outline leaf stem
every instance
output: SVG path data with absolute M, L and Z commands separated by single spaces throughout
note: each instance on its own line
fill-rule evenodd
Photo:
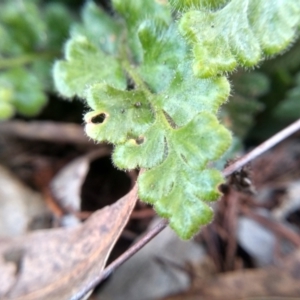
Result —
M 10 68 L 23 66 L 31 63 L 37 61 L 35 60 L 44 59 L 48 59 L 53 58 L 58 54 L 54 52 L 38 52 L 36 53 L 25 54 L 17 57 L 4 58 L 0 59 L 0 70 L 8 69 Z
M 121 265 L 136 253 L 142 248 L 149 242 L 168 225 L 168 221 L 164 219 L 162 221 L 158 223 L 155 227 L 146 234 L 137 242 L 108 266 L 106 267 L 100 275 L 101 275 L 101 281 L 105 279 L 117 268 Z

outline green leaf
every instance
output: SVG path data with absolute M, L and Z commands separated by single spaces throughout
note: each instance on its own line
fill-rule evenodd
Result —
M 56 89 L 63 95 L 67 97 L 72 97 L 76 95 L 80 97 L 85 97 L 85 92 L 86 88 L 94 83 L 104 81 L 108 84 L 120 89 L 126 89 L 126 78 L 117 59 L 107 55 L 84 36 L 76 36 L 67 42 L 65 49 L 65 53 L 66 61 L 59 61 L 55 63 L 53 71 Z
M 187 50 L 181 39 L 176 32 L 175 27 L 168 27 L 162 22 L 145 22 L 139 25 L 139 36 L 144 54 L 142 64 L 134 67 L 123 64 L 132 80 L 136 83 L 134 90 L 125 91 L 104 83 L 94 84 L 86 88 L 87 104 L 93 109 L 85 117 L 87 134 L 97 141 L 105 141 L 115 144 L 113 160 L 117 167 L 123 169 L 132 169 L 138 167 L 147 169 L 139 181 L 141 199 L 153 203 L 159 215 L 170 218 L 171 225 L 182 238 L 190 238 L 203 224 L 211 219 L 212 212 L 208 205 L 203 202 L 216 200 L 220 194 L 217 188 L 223 179 L 220 173 L 215 170 L 205 170 L 209 162 L 218 159 L 230 145 L 231 135 L 218 121 L 215 115 L 218 111 L 220 105 L 226 101 L 230 91 L 229 83 L 225 77 L 220 77 L 212 79 L 200 79 L 193 76 L 189 59 L 181 63 L 182 56 L 187 57 Z M 174 54 L 166 56 L 163 52 L 165 48 Z M 186 207 L 182 212 L 178 212 L 179 205 Z M 153 183 L 151 179 L 152 173 L 157 177 Z M 152 74 L 147 74 L 148 69 Z M 159 77 L 154 79 L 154 74 Z
M 87 1 L 83 8 L 81 16 L 82 18 L 83 24 L 75 24 L 71 30 L 71 36 L 81 35 L 85 36 L 96 45 L 100 47 L 104 52 L 111 54 L 116 54 L 120 43 L 120 36 L 122 28 L 118 22 L 106 14 L 101 8 L 91 1 Z
M 7 85 L 6 86 L 0 76 L 0 120 L 5 120 L 11 118 L 14 114 L 14 108 L 12 104 L 13 92 L 10 86 Z
M 228 131 L 220 125 L 216 117 L 210 112 L 201 109 L 207 100 L 206 96 L 195 98 L 193 101 L 202 103 L 198 108 L 198 113 L 184 126 L 177 126 L 168 114 L 156 104 L 162 95 L 151 94 L 136 90 L 130 91 L 121 91 L 104 84 L 97 84 L 89 87 L 87 101 L 90 107 L 94 110 L 86 115 L 86 131 L 89 136 L 98 141 L 107 141 L 117 144 L 112 159 L 118 168 L 132 169 L 136 167 L 149 168 L 139 179 L 140 198 L 154 205 L 155 209 L 161 216 L 170 218 L 170 224 L 182 239 L 189 239 L 196 233 L 200 226 L 211 220 L 212 212 L 208 205 L 203 202 L 216 200 L 220 194 L 217 189 L 218 185 L 223 182 L 221 174 L 215 170 L 205 170 L 207 163 L 220 157 L 230 145 L 231 137 Z M 229 87 L 225 79 L 220 78 L 211 87 L 214 91 L 210 96 L 213 103 L 209 106 L 214 114 L 217 110 L 219 105 L 228 93 Z M 201 81 L 208 81 L 198 78 L 193 84 L 199 89 L 205 85 L 201 85 Z M 183 205 L 184 209 L 178 210 Z
M 14 115 L 14 109 L 12 104 L 6 102 L 0 101 L 0 121 L 9 119 L 10 118 Z M 1 95 L 1 90 L 0 92 L 0 97 Z
M 281 120 L 288 121 L 295 120 L 299 118 L 300 118 L 300 73 L 298 73 L 296 77 L 295 84 L 295 85 L 288 93 L 286 99 L 283 100 L 275 109 L 273 113 L 274 117 L 275 117 Z
M 140 199 L 153 204 L 159 215 L 170 219 L 170 225 L 182 239 L 189 239 L 198 231 L 200 226 L 210 221 L 212 216 L 212 210 L 202 201 L 215 201 L 220 195 L 216 187 L 224 181 L 221 175 L 217 170 L 209 170 L 205 169 L 208 162 L 221 156 L 229 147 L 231 140 L 229 132 L 219 124 L 215 116 L 207 112 L 201 112 L 191 121 L 187 125 L 177 129 L 171 127 L 168 120 L 162 120 L 158 115 L 156 123 L 142 137 L 142 142 L 137 144 L 135 139 L 128 140 L 125 144 L 118 145 L 115 149 L 113 157 L 115 164 L 121 168 L 133 168 L 137 166 L 144 168 L 150 168 L 138 178 Z
M 33 116 L 39 113 L 46 103 L 47 95 L 46 93 L 52 89 L 51 70 L 54 58 L 59 54 L 62 41 L 67 38 L 70 24 L 72 18 L 70 13 L 59 3 L 42 4 L 38 1 L 5 1 L 1 4 L 0 17 L 0 78 L 1 83 L 0 90 L 9 90 L 11 94 L 11 98 L 9 102 L 9 106 L 2 104 L 1 109 L 7 111 L 1 115 L 8 117 L 13 115 L 15 111 L 26 116 Z
M 56 85 L 61 93 L 67 97 L 78 95 L 87 99 L 87 103 L 92 110 L 85 115 L 87 134 L 98 142 L 104 141 L 115 144 L 113 160 L 117 168 L 126 169 L 141 168 L 145 170 L 138 179 L 140 199 L 154 205 L 158 214 L 169 219 L 171 227 L 184 239 L 190 238 L 205 224 L 212 219 L 212 211 L 208 204 L 220 196 L 218 185 L 223 182 L 222 173 L 209 167 L 229 149 L 232 138 L 228 130 L 220 124 L 217 115 L 220 107 L 230 95 L 229 81 L 221 74 L 235 69 L 238 65 L 252 67 L 266 57 L 282 51 L 295 38 L 300 16 L 299 0 L 268 0 L 263 2 L 254 0 L 172 0 L 168 1 L 144 0 L 113 0 L 113 5 L 118 14 L 116 24 L 100 9 L 89 1 L 83 10 L 83 25 L 77 24 L 66 47 L 66 60 L 56 63 L 54 73 Z M 251 91 L 251 97 L 256 98 L 267 89 L 260 78 L 250 76 L 237 88 L 240 98 L 245 98 L 245 92 Z M 182 15 L 180 30 L 186 38 L 179 35 L 177 25 L 172 18 Z M 252 112 L 248 105 L 246 113 L 252 118 Z M 191 54 L 195 56 L 192 70 Z
M 178 34 L 177 29 L 174 25 L 167 27 L 164 23 L 145 21 L 139 28 L 139 37 L 143 47 L 144 57 L 143 62 L 138 69 L 138 71 L 144 80 L 154 93 L 159 93 L 160 96 L 152 98 L 152 104 L 163 110 L 170 116 L 177 126 L 182 126 L 186 124 L 198 113 L 202 111 L 208 111 L 216 114 L 221 104 L 225 102 L 229 95 L 230 89 L 229 83 L 225 77 L 221 77 L 212 79 L 200 79 L 195 77 L 191 71 L 187 48 L 183 41 Z M 186 62 L 181 63 L 182 59 Z
M 8 1 L 1 5 L 0 18 L 0 22 L 7 32 L 6 39 L 1 41 L 0 51 L 6 54 L 19 54 L 23 52 L 33 51 L 35 49 L 42 46 L 46 40 L 46 35 L 44 34 L 46 30 L 46 25 L 43 20 L 37 5 L 29 1 L 15 2 Z
M 265 56 L 273 55 L 285 50 L 288 45 L 295 39 L 300 19 L 300 0 L 288 0 L 264 1 L 256 0 L 233 0 L 220 10 L 211 12 L 199 10 L 192 10 L 185 13 L 180 21 L 180 29 L 182 33 L 191 44 L 193 48 L 194 59 L 193 70 L 196 75 L 202 77 L 208 77 L 215 76 L 221 73 L 232 71 L 239 65 L 247 67 L 255 66 Z
M 124 142 L 129 137 L 142 135 L 146 131 L 154 120 L 152 111 L 144 93 L 140 91 L 121 91 L 105 84 L 95 84 L 87 91 L 87 103 L 94 111 L 86 115 L 85 120 L 87 124 L 86 129 L 87 134 L 94 139 L 108 141 L 112 143 L 117 143 Z
M 70 13 L 65 6 L 59 3 L 49 3 L 45 8 L 45 19 L 46 25 L 48 29 L 47 34 L 47 48 L 55 50 L 59 49 L 60 51 L 61 45 L 66 41 L 69 36 L 69 28 L 73 21 Z
M 177 31 L 177 29 L 174 24 L 168 26 L 163 22 L 146 20 L 139 27 L 138 36 L 143 48 L 143 62 L 139 68 L 139 72 L 142 77 L 147 83 L 153 92 L 159 92 L 167 87 L 170 83 L 178 66 L 178 62 L 187 56 L 187 48 L 182 38 Z
M 43 88 L 38 78 L 22 69 L 23 68 L 17 68 L 0 74 L 0 90 L 2 93 L 5 88 L 10 93 L 9 100 L 10 103 L 13 104 L 16 110 L 23 115 L 28 116 L 32 116 L 38 114 L 43 107 L 46 103 L 47 99 L 43 91 Z
M 170 225 L 182 239 L 189 239 L 198 231 L 200 226 L 209 222 L 212 216 L 212 212 L 208 205 L 203 202 L 216 200 L 220 195 L 216 187 L 224 181 L 221 175 L 216 169 L 205 170 L 207 162 L 217 158 L 229 147 L 231 139 L 229 132 L 219 124 L 215 116 L 207 112 L 201 112 L 194 119 L 185 126 L 177 129 L 170 128 L 168 122 L 162 120 L 154 124 L 155 130 L 148 129 L 141 144 L 136 143 L 130 139 L 125 145 L 117 146 L 113 155 L 114 161 L 118 167 L 124 167 L 118 163 L 120 162 L 128 167 L 128 162 L 133 168 L 137 164 L 141 167 L 152 167 L 151 160 L 161 164 L 143 173 L 139 178 L 139 194 L 141 199 L 154 205 L 159 215 L 170 219 Z M 149 163 L 147 157 L 151 158 Z
M 183 163 L 179 163 L 180 159 L 174 153 L 170 153 L 167 159 L 164 163 L 140 175 L 138 182 L 139 186 L 139 194 L 140 198 L 149 203 L 154 205 L 157 212 L 163 217 L 169 219 L 170 225 L 182 239 L 190 239 L 193 235 L 199 231 L 201 225 L 205 225 L 211 221 L 213 213 L 211 209 L 206 202 L 216 200 L 220 195 L 217 191 L 218 185 L 222 183 L 223 179 L 219 171 L 213 169 L 209 170 L 197 171 L 188 167 Z
M 175 8 L 181 11 L 185 11 L 189 9 L 205 9 L 214 10 L 219 8 L 223 6 L 231 0 L 169 0 L 170 4 Z
M 166 148 L 166 144 L 163 126 L 161 126 L 160 122 L 156 121 L 144 134 L 134 139 L 127 140 L 124 144 L 120 144 L 115 147 L 113 155 L 113 160 L 116 165 L 117 166 L 122 169 L 133 169 L 138 167 L 151 168 L 161 163 L 164 157 Z
M 167 138 L 171 139 L 174 146 L 174 150 L 177 154 L 177 156 L 191 168 L 199 169 L 203 169 L 209 161 L 215 160 L 221 156 L 230 145 L 231 139 L 228 131 L 218 123 L 217 118 L 213 115 L 207 112 L 201 112 L 190 122 L 185 126 L 174 130 L 171 135 L 167 134 Z
M 43 88 L 44 92 L 48 91 L 52 91 L 54 86 L 53 81 L 51 75 L 51 70 L 53 66 L 53 61 L 52 61 L 48 59 L 35 59 L 37 60 L 33 61 L 29 69 L 27 66 L 27 73 L 30 69 L 30 73 L 32 73 L 32 77 L 33 76 L 39 79 L 40 84 Z
M 142 48 L 138 37 L 137 30 L 142 22 L 148 19 L 155 21 L 163 22 L 170 25 L 171 19 L 171 12 L 168 5 L 167 1 L 162 1 L 146 0 L 142 1 L 138 0 L 129 0 L 125 1 L 121 0 L 113 0 L 113 5 L 117 12 L 124 18 L 127 30 L 127 39 L 129 47 L 131 51 L 133 60 L 137 62 L 141 62 L 142 58 Z
M 249 22 L 255 36 L 258 40 L 264 53 L 267 55 L 273 55 L 285 50 L 296 37 L 298 33 L 300 18 L 300 0 L 279 0 L 273 1 L 269 0 L 267 1 L 253 0 L 249 2 Z
M 166 112 L 167 112 L 178 127 L 184 125 L 188 122 L 197 114 L 202 111 L 207 111 L 216 114 L 221 104 L 223 104 L 228 98 L 230 91 L 230 86 L 228 80 L 224 77 L 209 79 L 201 79 L 194 77 L 188 63 L 187 65 L 183 66 L 179 65 L 178 69 L 173 73 L 174 75 L 173 79 L 168 88 L 161 94 L 162 96 L 157 99 L 155 104 Z

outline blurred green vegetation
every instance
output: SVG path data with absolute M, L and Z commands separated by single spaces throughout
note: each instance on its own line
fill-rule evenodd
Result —
M 55 58 L 59 57 L 63 43 L 68 36 L 69 26 L 73 19 L 72 14 L 68 8 L 61 3 L 56 2 L 42 3 L 38 1 L 5 1 L 1 2 L 0 17 L 0 96 L 0 119 L 6 119 L 12 117 L 16 112 L 25 116 L 30 117 L 38 114 L 46 104 L 48 99 L 47 93 L 53 90 L 51 75 L 52 64 Z

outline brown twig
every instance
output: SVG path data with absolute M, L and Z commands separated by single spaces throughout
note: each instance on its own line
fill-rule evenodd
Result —
M 147 209 L 148 208 L 138 211 L 133 211 L 130 218 L 133 219 L 141 219 L 154 217 L 156 215 L 155 211 L 151 208 Z
M 300 120 L 299 118 L 296 122 L 292 123 L 292 124 L 276 134 L 250 152 L 239 159 L 226 168 L 222 172 L 224 176 L 227 176 L 231 174 L 245 165 L 249 162 L 265 152 L 280 142 L 300 129 Z
M 163 220 L 151 230 L 135 244 L 114 261 L 107 267 L 97 276 L 81 291 L 77 294 L 72 297 L 71 300 L 78 300 L 80 299 L 91 290 L 95 288 L 99 283 L 105 279 L 112 273 L 121 265 L 136 253 L 142 248 L 168 225 L 168 221 L 167 220 Z
M 237 229 L 238 207 L 237 209 L 238 201 L 238 195 L 236 192 L 232 191 L 232 192 L 225 196 L 228 208 L 225 212 L 226 212 L 224 218 L 224 226 L 226 227 L 228 234 L 227 247 L 225 257 L 225 261 L 224 266 L 226 270 L 233 270 L 234 268 L 234 261 L 236 253 L 237 247 L 237 241 L 235 237 L 234 239 L 234 234 L 236 233 Z
M 212 223 L 208 226 L 204 227 L 201 233 L 201 236 L 205 242 L 207 248 L 210 255 L 217 271 L 223 271 L 221 258 L 219 254 L 220 242 L 216 233 L 218 230 L 216 223 Z
M 155 228 L 150 231 L 140 240 L 125 252 L 117 259 L 107 267 L 97 276 L 79 293 L 72 298 L 72 300 L 77 300 L 81 299 L 84 295 L 97 286 L 100 282 L 106 278 L 112 273 L 121 265 L 142 248 L 168 225 L 168 220 L 162 220 Z M 228 176 L 245 165 L 249 162 L 265 152 L 280 142 L 300 129 L 300 119 L 278 133 L 260 145 L 250 152 L 239 159 L 223 170 L 222 174 L 225 176 Z

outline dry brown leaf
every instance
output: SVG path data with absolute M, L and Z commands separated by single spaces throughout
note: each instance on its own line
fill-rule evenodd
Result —
M 187 241 L 183 242 L 170 227 L 167 227 L 129 260 L 125 264 L 120 267 L 114 275 L 97 294 L 97 299 L 132 300 L 158 299 L 160 297 L 173 293 L 185 290 L 189 287 L 189 265 L 194 264 L 202 259 L 204 255 L 204 248 L 200 246 L 193 241 Z M 152 230 L 155 226 L 161 222 L 161 219 L 157 218 L 150 223 L 148 230 Z
M 29 300 L 41 299 L 46 300 L 60 300 L 69 299 L 77 293 L 103 269 L 108 256 L 126 223 L 136 202 L 137 196 L 137 187 L 135 186 L 131 192 L 112 205 L 95 212 L 85 223 L 72 228 L 64 228 L 38 231 L 22 237 L 9 239 L 0 239 L 0 299 Z
M 198 286 L 187 292 L 179 295 L 163 298 L 166 300 L 200 300 L 229 300 L 266 299 L 270 297 L 278 297 L 278 299 L 286 299 L 283 297 L 300 297 L 300 249 L 288 257 L 279 265 L 261 269 L 251 270 L 236 271 L 213 277 L 209 280 L 199 282 Z

